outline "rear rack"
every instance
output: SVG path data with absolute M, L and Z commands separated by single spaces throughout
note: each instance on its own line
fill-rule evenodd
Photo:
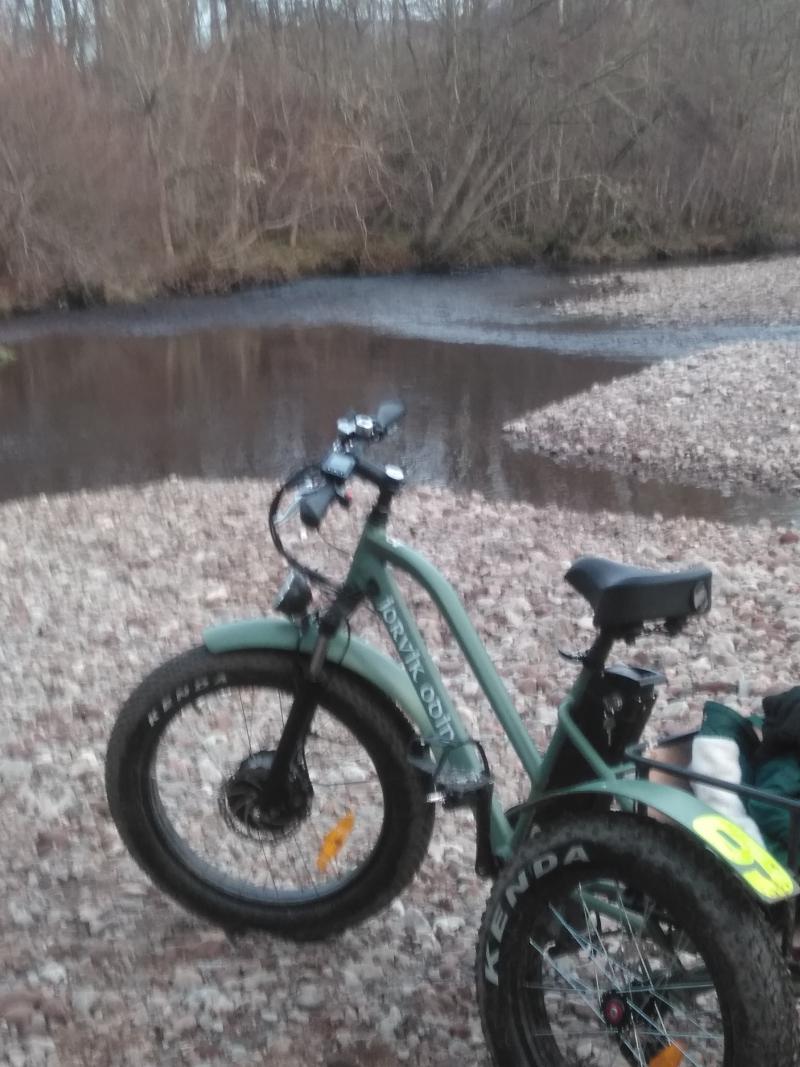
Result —
M 787 866 L 795 876 L 800 875 L 798 856 L 800 849 L 800 801 L 787 798 L 748 785 L 731 783 L 714 777 L 689 770 L 685 767 L 643 754 L 647 748 L 680 747 L 690 747 L 692 741 L 699 731 L 694 730 L 661 738 L 651 745 L 647 742 L 642 742 L 626 747 L 626 759 L 634 766 L 637 779 L 648 778 L 652 770 L 689 784 L 696 782 L 715 787 L 742 797 L 750 797 L 787 811 L 790 818 Z M 786 910 L 785 919 L 782 925 L 782 951 L 793 977 L 796 990 L 800 995 L 800 949 L 794 949 L 794 942 L 798 912 L 798 903 L 795 898 Z
M 742 797 L 749 797 L 788 811 L 790 816 L 790 827 L 787 851 L 788 856 L 787 865 L 794 874 L 800 873 L 798 854 L 800 850 L 800 800 L 781 797 L 768 791 L 740 783 L 732 783 L 715 777 L 692 771 L 685 767 L 644 755 L 645 749 L 682 746 L 688 746 L 699 731 L 695 730 L 664 737 L 654 743 L 640 742 L 626 748 L 626 759 L 635 765 L 637 778 L 648 778 L 651 769 L 689 783 L 696 782 L 724 790 Z

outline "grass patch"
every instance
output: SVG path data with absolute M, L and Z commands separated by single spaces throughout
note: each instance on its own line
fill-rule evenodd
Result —
M 0 344 L 0 368 L 1 368 L 12 363 L 16 360 L 16 355 L 13 350 Z
M 0 317 L 49 308 L 85 308 L 99 305 L 132 303 L 158 296 L 193 294 L 220 294 L 255 286 L 279 284 L 313 276 L 384 275 L 415 271 L 453 272 L 462 269 L 546 262 L 563 269 L 580 264 L 604 267 L 673 260 L 686 261 L 734 255 L 754 255 L 769 251 L 798 251 L 800 243 L 788 230 L 771 238 L 766 230 L 753 226 L 728 233 L 677 230 L 667 235 L 623 230 L 581 238 L 563 229 L 526 236 L 493 229 L 441 259 L 432 258 L 416 245 L 413 234 L 388 231 L 366 236 L 361 231 L 300 233 L 294 245 L 285 232 L 238 246 L 201 246 L 181 252 L 168 270 L 149 272 L 144 268 L 124 278 L 63 283 L 47 292 L 17 294 L 7 285 L 0 284 Z M 11 360 L 0 356 L 0 367 Z
M 358 275 L 395 273 L 416 268 L 420 264 L 411 249 L 411 241 L 401 236 L 377 235 L 364 240 L 360 233 L 321 233 L 299 239 L 293 246 L 288 239 L 263 240 L 238 250 L 199 249 L 190 255 L 183 257 L 163 284 L 167 291 L 174 293 L 224 292 L 261 284 L 276 284 L 319 275 Z

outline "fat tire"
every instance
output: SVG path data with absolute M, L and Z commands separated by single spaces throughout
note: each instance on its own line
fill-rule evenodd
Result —
M 406 758 L 414 731 L 400 711 L 377 688 L 342 668 L 327 666 L 320 681 L 325 711 L 346 726 L 371 755 L 384 793 L 384 824 L 370 859 L 340 888 L 318 900 L 279 904 L 247 902 L 205 881 L 186 866 L 165 840 L 151 809 L 147 784 L 151 762 L 157 751 L 160 734 L 181 706 L 151 720 L 153 708 L 161 708 L 163 698 L 199 680 L 225 674 L 228 688 L 235 687 L 237 678 L 262 678 L 264 686 L 286 688 L 306 660 L 297 653 L 259 650 L 215 654 L 202 647 L 183 653 L 158 668 L 141 683 L 121 708 L 110 738 L 106 759 L 106 791 L 111 814 L 123 841 L 134 859 L 159 887 L 186 908 L 231 932 L 255 929 L 297 940 L 312 940 L 331 936 L 383 909 L 411 882 L 427 851 L 434 823 L 434 807 L 427 802 L 425 783 Z
M 494 1062 L 501 1067 L 564 1067 L 565 1059 L 544 1040 L 535 1054 L 521 1037 L 504 971 L 513 970 L 514 955 L 527 941 L 524 926 L 535 893 L 546 899 L 549 883 L 563 874 L 563 866 L 531 878 L 528 890 L 515 894 L 523 872 L 549 866 L 542 858 L 556 856 L 562 864 L 573 848 L 583 849 L 590 859 L 584 879 L 591 880 L 591 867 L 612 861 L 627 873 L 635 872 L 642 887 L 651 892 L 656 886 L 659 900 L 688 932 L 712 972 L 721 1005 L 725 997 L 729 1007 L 731 1041 L 726 1043 L 724 1067 L 787 1067 L 799 1064 L 796 1008 L 788 971 L 778 948 L 777 937 L 753 897 L 718 859 L 675 828 L 638 816 L 618 813 L 605 815 L 569 816 L 547 826 L 525 845 L 503 869 L 493 889 L 480 925 L 476 965 L 478 1001 L 483 1028 Z M 486 977 L 494 971 L 497 985 Z

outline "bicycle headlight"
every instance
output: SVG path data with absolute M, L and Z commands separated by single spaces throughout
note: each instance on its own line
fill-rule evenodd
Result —
M 273 609 L 289 617 L 295 617 L 305 615 L 312 600 L 312 591 L 307 579 L 295 570 L 291 570 L 287 576 L 281 588 L 273 601 Z

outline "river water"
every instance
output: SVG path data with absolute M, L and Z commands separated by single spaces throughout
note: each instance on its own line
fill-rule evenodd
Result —
M 640 370 L 654 360 L 680 357 L 723 339 L 775 338 L 796 327 L 725 325 L 700 329 L 626 327 L 607 322 L 558 318 L 552 302 L 571 293 L 566 275 L 534 269 L 502 269 L 447 277 L 417 276 L 371 279 L 322 279 L 221 297 L 163 300 L 133 307 L 25 316 L 0 324 L 0 341 L 15 357 L 0 368 L 0 499 L 147 481 L 174 474 L 190 477 L 278 476 L 320 453 L 332 438 L 336 417 L 351 408 L 368 412 L 385 398 L 401 397 L 409 410 L 401 431 L 382 447 L 384 457 L 403 464 L 410 481 L 479 491 L 492 498 L 560 503 L 583 511 L 606 508 L 643 514 L 688 515 L 738 522 L 764 517 L 785 520 L 798 514 L 797 502 L 776 497 L 722 496 L 719 492 L 636 479 L 559 464 L 512 445 L 501 432 L 505 421 L 601 382 Z

